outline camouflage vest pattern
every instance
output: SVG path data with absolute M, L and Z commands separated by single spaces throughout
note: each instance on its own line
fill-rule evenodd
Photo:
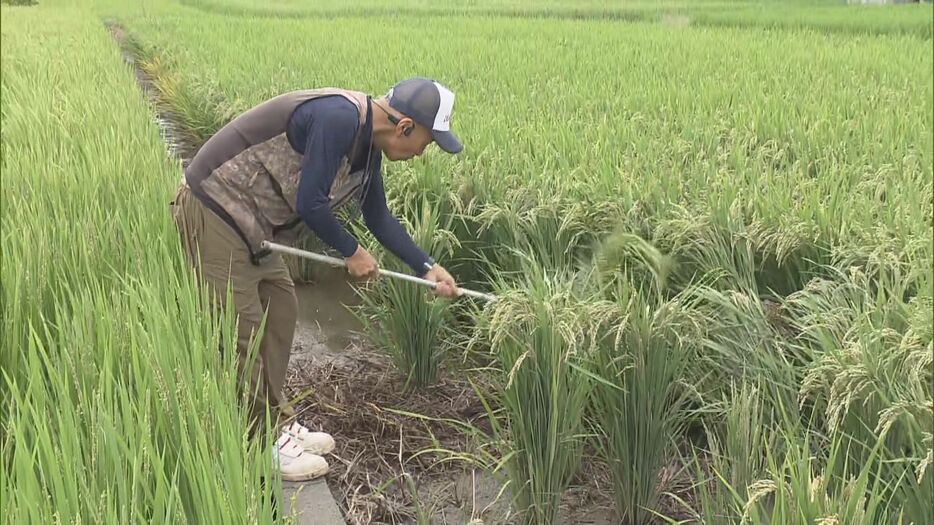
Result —
M 207 201 L 212 209 L 220 208 L 222 217 L 234 226 L 247 245 L 255 263 L 269 253 L 260 249 L 263 240 L 290 244 L 308 232 L 296 211 L 296 200 L 303 154 L 295 151 L 290 145 L 286 133 L 289 117 L 302 102 L 325 96 L 341 95 L 358 108 L 359 124 L 350 149 L 342 159 L 329 193 L 330 207 L 334 210 L 357 198 L 369 179 L 369 161 L 362 171 L 351 172 L 351 161 L 360 146 L 369 108 L 367 95 L 358 92 L 336 89 L 318 89 L 291 92 L 271 99 L 238 116 L 207 141 L 186 169 L 186 180 L 197 197 Z

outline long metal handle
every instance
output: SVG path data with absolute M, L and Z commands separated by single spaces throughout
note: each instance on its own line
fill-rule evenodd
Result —
M 346 267 L 346 262 L 342 259 L 298 249 L 283 245 L 266 241 L 263 241 L 261 247 L 267 249 L 278 252 L 297 256 L 336 266 Z M 435 282 L 414 276 L 380 268 L 378 270 L 380 275 L 391 277 L 403 280 L 428 287 L 433 289 L 437 286 Z M 458 290 L 461 294 L 493 302 L 496 301 L 496 297 L 492 295 L 458 287 Z

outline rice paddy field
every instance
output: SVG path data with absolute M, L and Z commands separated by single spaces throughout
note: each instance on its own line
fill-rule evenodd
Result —
M 466 147 L 454 158 L 431 146 L 422 158 L 383 166 L 392 207 L 421 244 L 467 286 L 497 294 L 496 303 L 435 301 L 422 289 L 390 280 L 356 286 L 360 300 L 346 305 L 361 321 L 364 351 L 386 358 L 381 369 L 353 380 L 363 396 L 340 405 L 336 387 L 307 369 L 294 379 L 316 391 L 308 417 L 341 440 L 341 428 L 378 447 L 342 459 L 328 480 L 348 523 L 703 523 L 934 524 L 934 319 L 934 11 L 930 4 L 858 6 L 835 2 L 764 1 L 636 2 L 549 0 L 413 1 L 220 0 L 43 2 L 2 8 L 2 289 L 0 406 L 3 434 L 2 519 L 6 523 L 271 523 L 283 520 L 269 451 L 249 441 L 230 354 L 216 351 L 234 339 L 232 314 L 207 317 L 167 210 L 185 159 L 234 115 L 284 91 L 335 85 L 380 96 L 398 80 L 416 75 L 436 78 L 457 93 L 452 126 Z M 455 468 L 486 479 L 492 495 L 453 503 L 437 498 Z M 353 220 L 349 224 L 388 268 L 403 268 Z M 292 261 L 296 280 L 320 280 L 312 266 Z M 319 415 L 339 404 L 347 428 Z M 351 474 L 359 462 L 371 475 Z M 324 249 L 312 238 L 303 247 Z

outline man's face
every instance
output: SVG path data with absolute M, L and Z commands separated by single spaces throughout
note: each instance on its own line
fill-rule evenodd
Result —
M 388 141 L 384 150 L 386 157 L 393 161 L 404 160 L 408 160 L 416 156 L 422 155 L 426 147 L 433 142 L 433 138 L 429 129 L 421 125 L 415 123 L 410 118 L 402 118 L 395 127 L 389 141 Z M 411 132 L 407 137 L 403 131 L 410 126 L 414 126 Z

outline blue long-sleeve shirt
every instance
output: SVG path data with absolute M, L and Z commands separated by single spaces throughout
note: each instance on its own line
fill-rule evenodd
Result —
M 302 103 L 293 113 L 288 122 L 287 137 L 293 149 L 303 155 L 296 205 L 296 212 L 310 229 L 324 242 L 346 258 L 356 251 L 358 243 L 335 217 L 328 204 L 328 195 L 342 157 L 348 153 L 359 124 L 357 108 L 342 96 L 327 96 Z M 393 254 L 408 265 L 416 275 L 422 276 L 433 265 L 433 260 L 419 248 L 388 208 L 381 173 L 382 154 L 374 148 L 371 157 L 371 178 L 363 198 L 361 209 L 366 226 L 378 241 Z M 356 159 L 351 159 L 352 170 L 362 169 L 367 161 L 369 151 L 371 147 L 372 119 L 367 117 Z

